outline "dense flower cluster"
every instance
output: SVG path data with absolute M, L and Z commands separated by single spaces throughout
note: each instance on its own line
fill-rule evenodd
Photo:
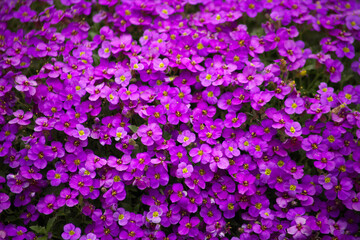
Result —
M 80 240 L 140 239 L 163 240 L 186 239 L 242 239 L 360 239 L 360 111 L 360 77 L 360 4 L 355 0 L 242 0 L 151 0 L 145 1 L 135 0 L 0 0 L 0 220 L 0 239 L 59 239 Z

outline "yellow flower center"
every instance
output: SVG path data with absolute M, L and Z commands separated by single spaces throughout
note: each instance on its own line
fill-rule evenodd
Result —
M 285 162 L 281 160 L 280 161 L 279 160 L 277 164 L 279 167 L 283 167 L 285 163 L 283 163 Z
M 329 135 L 331 136 L 327 136 L 329 137 L 327 138 L 329 142 L 333 143 L 335 141 L 335 137 L 333 135 Z

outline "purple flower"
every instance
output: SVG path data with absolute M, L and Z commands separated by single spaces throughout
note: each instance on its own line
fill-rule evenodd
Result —
M 16 117 L 8 122 L 10 124 L 14 124 L 16 123 L 20 125 L 29 125 L 31 121 L 32 116 L 33 118 L 33 113 L 31 112 L 26 112 L 25 114 L 23 110 L 18 110 L 12 114 Z
M 16 226 L 8 225 L 7 232 L 9 236 L 13 236 L 12 237 L 11 239 L 18 240 L 22 240 L 26 238 L 27 238 L 27 233 L 26 235 L 27 229 L 25 227 L 21 226 Z
M 165 71 L 168 66 L 169 62 L 170 61 L 166 58 L 162 59 L 157 58 L 153 60 L 153 66 L 154 70 L 159 71 Z
M 157 223 L 156 224 L 161 222 L 161 217 L 163 213 L 163 212 L 162 208 L 161 208 L 157 206 L 150 206 L 150 210 L 147 214 L 147 216 L 146 214 L 148 220 L 153 223 Z
M 0 193 L 0 213 L 9 208 L 11 205 L 10 199 L 8 195 L 4 193 Z
M 301 58 L 303 54 L 301 48 L 299 48 L 293 40 L 288 40 L 284 41 L 283 45 L 279 46 L 279 54 L 288 58 L 291 62 L 295 62 L 297 59 Z
M 39 212 L 44 214 L 47 215 L 51 214 L 54 210 L 58 208 L 58 206 L 55 195 L 51 194 L 50 195 L 46 195 L 44 198 L 40 199 L 38 205 L 37 203 L 37 208 Z
M 302 133 L 302 131 L 300 123 L 296 122 L 292 122 L 292 123 L 287 122 L 285 125 L 285 132 L 288 136 L 293 137 L 297 137 L 301 135 Z
M 162 5 L 158 5 L 155 10 L 156 10 L 156 11 L 159 15 L 161 18 L 168 19 L 170 15 L 174 13 L 174 9 L 168 5 L 166 4 Z
M 87 138 L 90 134 L 90 130 L 89 128 L 85 128 L 82 124 L 77 124 L 76 127 L 76 131 L 74 128 L 72 137 L 79 138 L 81 140 L 86 140 Z
M 234 128 L 238 128 L 244 123 L 245 123 L 247 118 L 245 113 L 240 113 L 236 115 L 236 113 L 230 112 L 224 117 L 226 118 L 224 122 L 225 127 L 229 128 L 234 127 Z
M 211 153 L 212 157 L 210 157 L 210 167 L 211 171 L 216 172 L 217 170 L 217 168 L 222 169 L 227 169 L 229 166 L 229 160 L 224 156 L 223 155 L 223 149 L 221 145 L 218 145 L 218 147 L 214 148 Z
M 131 68 L 136 71 L 139 71 L 144 69 L 144 65 L 140 63 L 139 62 L 136 58 L 131 58 L 130 61 Z
M 29 80 L 26 76 L 22 75 L 15 77 L 15 80 L 17 84 L 15 87 L 18 91 L 26 92 L 29 91 L 30 95 L 32 95 L 33 96 L 36 92 L 36 88 L 35 88 L 37 85 L 36 81 L 32 80 Z
M 63 239 L 70 240 L 77 240 L 81 236 L 81 232 L 80 228 L 74 227 L 76 226 L 71 223 L 64 225 L 64 231 L 61 236 L 62 236 Z
M 130 219 L 130 213 L 126 211 L 122 208 L 118 208 L 116 212 L 115 212 L 113 216 L 115 220 L 116 218 L 118 223 L 121 226 L 125 226 L 128 222 Z
M 256 73 L 256 67 L 246 66 L 243 71 L 244 72 L 237 75 L 237 80 L 241 83 L 245 84 L 246 88 L 246 89 L 250 90 L 257 86 L 261 85 L 264 80 L 263 76 L 261 75 Z
M 327 70 L 330 74 L 330 81 L 336 83 L 340 81 L 341 79 L 341 73 L 344 69 L 344 65 L 338 60 L 328 59 L 325 63 Z
M 162 139 L 162 131 L 158 124 L 154 123 L 152 123 L 148 125 L 144 125 L 140 126 L 137 132 L 137 134 L 141 139 L 141 141 L 144 145 L 149 146 L 153 145 L 155 141 L 160 141 L 158 140 Z
M 111 46 L 110 42 L 106 41 L 105 41 L 103 42 L 102 43 L 101 47 L 98 51 L 99 56 L 102 58 L 109 58 L 111 54 Z
M 168 115 L 168 121 L 173 125 L 177 125 L 179 122 L 180 121 L 184 123 L 186 123 L 189 121 L 189 117 L 188 108 L 185 104 L 181 103 L 171 103 L 169 107 L 170 112 Z
M 181 219 L 180 224 L 178 231 L 180 235 L 187 235 L 190 237 L 195 237 L 198 235 L 199 231 L 197 227 L 197 226 L 200 222 L 199 218 L 195 217 L 190 217 L 186 216 Z
M 66 188 L 62 189 L 59 196 L 61 197 L 58 200 L 58 204 L 59 206 L 63 206 L 65 205 L 69 207 L 73 207 L 77 205 L 78 203 L 77 197 L 79 193 L 77 190 L 72 190 L 69 188 Z
M 193 133 L 188 130 L 183 131 L 182 133 L 178 135 L 177 140 L 180 143 L 185 147 L 189 145 L 193 142 L 194 142 L 196 137 L 194 133 Z
M 179 178 L 186 178 L 190 177 L 193 171 L 193 167 L 190 163 L 188 166 L 185 162 L 181 162 L 180 164 L 179 162 L 178 169 L 176 171 L 176 176 Z
M 239 151 L 237 143 L 234 141 L 224 141 L 222 145 L 225 150 L 225 155 L 229 158 L 231 158 L 236 157 L 240 155 L 240 151 Z
M 352 44 L 348 44 L 343 42 L 339 42 L 338 46 L 337 44 L 336 53 L 337 57 L 341 58 L 345 56 L 346 57 L 350 59 L 354 58 L 355 56 L 355 50 L 353 45 Z
M 288 114 L 292 114 L 297 113 L 295 114 L 300 114 L 305 110 L 304 105 L 304 100 L 301 98 L 289 98 L 285 100 L 285 112 Z
M 311 226 L 306 225 L 307 220 L 303 217 L 299 217 L 301 216 L 298 217 L 297 216 L 293 222 L 294 225 L 288 228 L 287 227 L 287 232 L 292 235 L 293 235 L 294 239 L 307 239 L 307 237 L 311 235 L 312 231 L 310 227 Z
M 77 174 L 73 176 L 72 176 L 69 182 L 70 187 L 73 189 L 77 190 L 84 196 L 85 196 L 90 193 L 89 187 L 92 183 L 93 182 L 91 178 L 87 176 L 82 176 Z
M 201 208 L 200 215 L 203 219 L 204 222 L 209 225 L 212 224 L 220 219 L 222 216 L 221 212 L 219 211 L 215 205 L 212 205 L 210 208 L 206 207 L 205 206 Z

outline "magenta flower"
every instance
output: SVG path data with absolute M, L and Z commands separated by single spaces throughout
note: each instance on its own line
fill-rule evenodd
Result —
M 122 208 L 118 208 L 116 212 L 115 212 L 113 216 L 117 221 L 120 226 L 125 226 L 128 222 L 130 219 L 130 213 L 126 211 Z
M 74 128 L 72 137 L 79 138 L 81 140 L 86 140 L 87 138 L 90 134 L 90 130 L 89 128 L 85 128 L 82 124 L 77 124 L 76 127 L 76 131 Z
M 134 71 L 139 71 L 144 69 L 144 65 L 140 63 L 139 62 L 136 58 L 131 58 L 130 61 L 131 69 L 136 70 Z
M 284 41 L 283 45 L 279 46 L 279 54 L 288 58 L 291 62 L 295 62 L 297 59 L 301 58 L 303 54 L 301 48 L 299 48 L 293 40 L 288 40 Z
M 169 60 L 167 58 L 161 59 L 157 58 L 153 60 L 153 66 L 154 70 L 159 71 L 165 71 L 169 63 Z
M 158 5 L 155 10 L 156 10 L 156 11 L 159 15 L 161 18 L 168 19 L 170 15 L 174 13 L 174 9 L 168 5 L 166 4 L 162 5 Z
M 31 121 L 32 116 L 33 118 L 33 113 L 31 112 L 26 112 L 25 114 L 23 110 L 18 110 L 12 114 L 16 117 L 8 122 L 10 124 L 14 124 L 16 123 L 20 125 L 29 125 Z
M 170 112 L 168 116 L 168 120 L 171 124 L 175 125 L 179 123 L 179 121 L 186 123 L 189 121 L 189 117 L 188 108 L 185 104 L 179 103 L 171 103 L 169 107 Z
M 296 122 L 291 122 L 293 123 L 287 122 L 285 125 L 285 132 L 288 136 L 293 137 L 297 137 L 301 135 L 302 133 L 302 131 L 300 123 Z
M 303 217 L 299 216 L 295 218 L 295 219 L 293 222 L 294 225 L 288 228 L 287 227 L 287 232 L 292 235 L 293 235 L 294 239 L 307 239 L 307 237 L 311 235 L 312 231 L 310 227 L 311 226 L 306 225 L 307 220 Z
M 185 147 L 189 145 L 193 142 L 194 142 L 196 137 L 195 134 L 188 130 L 183 131 L 181 134 L 178 135 L 177 140 L 180 143 Z
M 105 41 L 103 42 L 102 43 L 101 47 L 98 51 L 99 56 L 102 58 L 109 58 L 111 54 L 111 46 L 110 42 L 106 41 Z
M 178 169 L 176 171 L 176 176 L 179 178 L 186 178 L 190 177 L 193 171 L 194 170 L 192 165 L 190 164 L 187 165 L 185 162 L 181 162 L 180 164 L 179 162 Z
M 63 239 L 70 240 L 75 240 L 79 239 L 81 235 L 81 231 L 80 228 L 74 227 L 76 226 L 71 223 L 64 225 L 64 231 L 61 236 L 62 236 Z
M 341 74 L 344 69 L 344 65 L 338 60 L 327 59 L 325 63 L 327 70 L 330 74 L 330 81 L 336 83 L 340 81 L 341 79 Z
M 199 218 L 195 217 L 190 217 L 186 216 L 181 219 L 180 224 L 178 231 L 180 235 L 187 235 L 190 237 L 195 237 L 198 235 L 199 231 L 197 227 L 197 226 L 200 222 Z
M 285 101 L 285 112 L 288 114 L 292 114 L 297 113 L 295 114 L 300 114 L 305 110 L 304 105 L 304 100 L 301 98 L 287 98 Z
M 36 91 L 36 88 L 35 88 L 37 85 L 36 81 L 32 80 L 29 80 L 26 76 L 22 75 L 15 77 L 15 82 L 18 84 L 14 87 L 19 91 L 25 92 L 29 91 L 30 95 L 34 95 Z
M 51 214 L 52 212 L 58 208 L 58 203 L 57 203 L 55 195 L 51 194 L 52 195 L 46 195 L 44 198 L 40 199 L 39 203 L 37 204 L 37 208 L 39 212 L 44 214 L 47 215 Z
M 162 208 L 161 208 L 157 206 L 150 206 L 150 210 L 147 214 L 147 216 L 146 214 L 148 220 L 153 223 L 160 223 L 161 221 L 161 217 L 163 213 L 163 212 Z
M 137 135 L 141 138 L 141 141 L 144 145 L 149 146 L 153 145 L 154 143 L 155 142 L 160 140 L 161 138 L 162 140 L 162 131 L 158 124 L 154 123 L 152 123 L 148 125 L 141 125 L 137 131 Z
M 259 74 L 256 73 L 256 67 L 246 66 L 243 71 L 243 72 L 238 74 L 237 76 L 237 80 L 241 83 L 243 83 L 246 87 L 246 89 L 250 90 L 257 86 L 261 85 L 264 80 L 263 76 Z
M 73 207 L 77 205 L 78 203 L 78 199 L 76 198 L 79 194 L 80 193 L 76 190 L 72 190 L 69 188 L 66 188 L 62 189 L 59 196 L 61 197 L 58 200 L 58 204 L 59 206 L 63 206 L 65 205 L 69 207 Z
M 4 193 L 0 193 L 0 213 L 9 208 L 11 204 L 10 199 L 8 195 Z

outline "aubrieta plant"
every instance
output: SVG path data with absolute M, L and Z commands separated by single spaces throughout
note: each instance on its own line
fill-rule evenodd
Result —
M 360 239 L 360 7 L 356 0 L 92 0 L 0 0 L 0 240 L 44 240 L 48 239 L 83 240 L 176 240 L 233 240 L 300 239 L 351 240 Z

